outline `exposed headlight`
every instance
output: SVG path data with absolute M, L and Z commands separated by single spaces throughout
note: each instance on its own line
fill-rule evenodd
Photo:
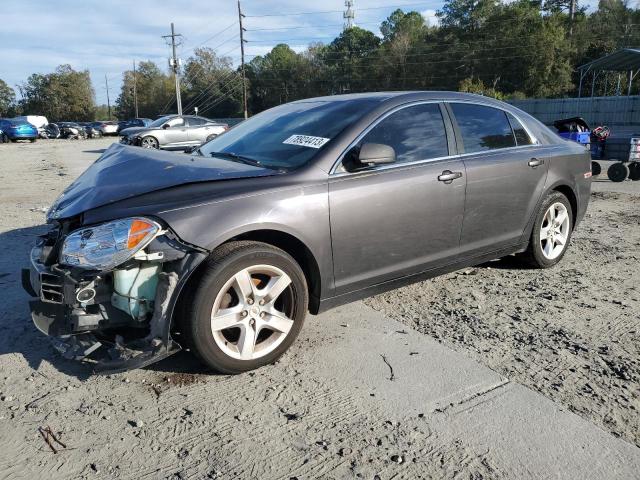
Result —
M 135 255 L 138 251 L 147 246 L 160 230 L 160 226 L 152 220 L 139 217 L 133 217 L 114 221 L 72 232 L 65 240 L 60 255 L 60 263 L 67 265 L 90 269 L 107 270 L 113 269 Z

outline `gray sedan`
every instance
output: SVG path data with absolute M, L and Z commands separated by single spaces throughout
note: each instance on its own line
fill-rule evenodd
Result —
M 122 370 L 152 363 L 186 346 L 208 366 L 225 373 L 238 373 L 272 363 L 288 349 L 302 328 L 305 316 L 393 288 L 515 253 L 538 269 L 556 266 L 568 249 L 572 233 L 586 212 L 591 186 L 590 154 L 582 145 L 562 139 L 537 120 L 510 105 L 481 96 L 440 92 L 350 94 L 302 100 L 260 113 L 200 147 L 190 157 L 114 144 L 60 196 L 47 213 L 52 232 L 42 238 L 31 254 L 31 269 L 23 271 L 25 288 L 36 298 L 30 302 L 33 321 L 42 332 L 59 338 L 57 344 L 69 358 L 80 358 L 104 345 L 112 347 L 99 368 Z M 133 327 L 136 336 L 116 335 Z
M 196 147 L 214 138 L 228 129 L 227 125 L 199 116 L 180 116 L 174 115 L 161 117 L 145 127 L 134 127 L 123 129 L 120 133 L 120 143 L 153 149 L 184 150 L 192 147 Z

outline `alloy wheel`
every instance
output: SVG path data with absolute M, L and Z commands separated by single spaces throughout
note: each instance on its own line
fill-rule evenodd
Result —
M 214 340 L 219 348 L 230 357 L 241 360 L 254 360 L 267 355 L 278 347 L 284 340 L 293 326 L 294 301 L 291 278 L 282 270 L 272 265 L 254 265 L 238 272 L 229 279 L 219 292 L 214 302 L 211 315 L 211 327 Z
M 544 216 L 540 230 L 540 243 L 543 256 L 550 260 L 557 258 L 564 250 L 568 241 L 570 226 L 569 222 L 570 218 L 566 206 L 560 202 L 556 202 L 549 207 Z
M 157 148 L 156 142 L 154 138 L 148 137 L 146 137 L 141 140 L 141 146 L 144 148 L 153 149 Z

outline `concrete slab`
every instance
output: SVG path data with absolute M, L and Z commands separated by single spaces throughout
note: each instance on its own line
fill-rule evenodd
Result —
M 360 303 L 356 303 L 328 313 L 315 326 L 344 330 L 341 340 L 316 351 L 310 368 L 352 392 L 359 392 L 362 401 L 396 420 L 424 412 L 432 432 L 444 443 L 463 441 L 467 450 L 478 453 L 489 452 L 497 469 L 509 478 L 552 478 L 625 479 L 640 478 L 640 449 L 608 433 L 536 392 L 517 384 L 510 383 L 495 372 L 417 332 L 411 330 Z M 383 361 L 382 354 L 393 368 L 393 381 L 390 367 Z
M 319 375 L 358 390 L 364 400 L 384 405 L 387 413 L 395 419 L 421 413 L 428 413 L 496 388 L 507 381 L 497 373 L 460 353 L 447 348 L 430 338 L 386 317 L 361 303 L 341 307 L 322 316 L 316 326 L 340 332 L 341 339 L 314 351 L 310 366 Z

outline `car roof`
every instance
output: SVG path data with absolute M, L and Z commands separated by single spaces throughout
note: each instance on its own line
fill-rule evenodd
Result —
M 388 101 L 398 102 L 404 100 L 408 101 L 419 100 L 460 101 L 480 101 L 501 106 L 507 105 L 505 103 L 493 98 L 471 93 L 448 91 L 390 91 L 386 92 L 373 92 L 346 94 L 309 98 L 296 101 L 291 103 L 320 102 L 355 101 L 360 100 L 377 100 L 381 102 Z

